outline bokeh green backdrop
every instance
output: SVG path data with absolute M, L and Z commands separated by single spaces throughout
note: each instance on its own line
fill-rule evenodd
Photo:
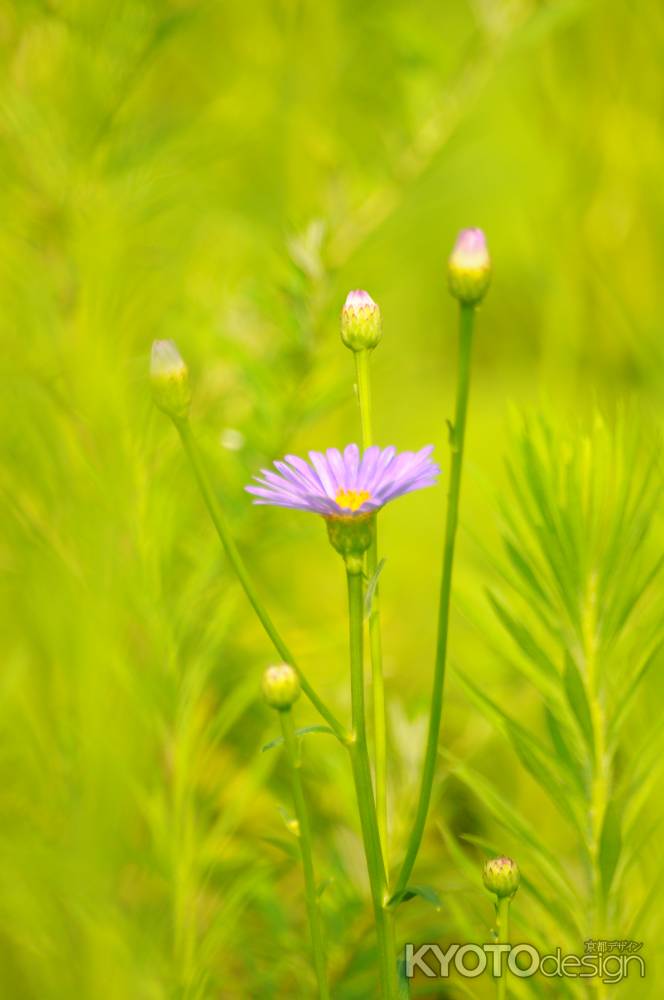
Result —
M 0 5 L 0 325 L 2 332 L 3 653 L 0 674 L 0 995 L 7 1000 L 66 998 L 273 997 L 311 995 L 299 872 L 278 842 L 287 837 L 277 807 L 289 797 L 278 753 L 259 753 L 276 726 L 257 696 L 260 673 L 273 655 L 226 566 L 169 422 L 152 408 L 146 376 L 151 339 L 173 336 L 190 364 L 195 389 L 193 420 L 240 542 L 287 637 L 322 694 L 347 711 L 343 577 L 317 518 L 250 506 L 242 487 L 257 468 L 285 451 L 344 444 L 359 436 L 350 358 L 338 339 L 338 311 L 349 288 L 366 287 L 383 308 L 385 338 L 374 359 L 375 422 L 380 443 L 415 448 L 431 441 L 447 466 L 445 421 L 453 407 L 456 316 L 443 279 L 446 257 L 459 227 L 480 224 L 488 234 L 496 277 L 479 319 L 451 655 L 495 697 L 507 696 L 526 718 L 537 702 L 495 657 L 477 625 L 498 534 L 496 497 L 503 489 L 510 411 L 543 408 L 562 424 L 629 398 L 648 426 L 661 422 L 664 379 L 664 185 L 664 9 L 654 0 L 255 1 L 21 0 Z M 444 488 L 395 503 L 382 519 L 384 624 L 395 777 L 412 793 L 396 806 L 397 828 L 407 827 L 430 684 Z M 335 974 L 353 996 L 366 996 L 367 911 L 352 884 L 363 871 L 345 759 L 321 736 L 307 753 L 322 877 L 338 872 L 329 908 Z M 452 675 L 443 737 L 558 837 L 556 825 L 501 739 L 474 711 Z M 447 801 L 436 798 L 419 871 L 422 881 L 455 887 L 437 824 L 445 817 L 459 832 L 482 825 L 474 804 L 459 791 Z M 451 939 L 454 929 L 414 903 L 404 913 L 403 939 Z M 661 683 L 653 679 L 650 701 L 661 711 Z M 299 722 L 315 721 L 303 704 Z

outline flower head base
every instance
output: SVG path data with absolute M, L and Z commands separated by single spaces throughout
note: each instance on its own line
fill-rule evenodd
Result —
M 359 516 L 338 516 L 325 518 L 330 543 L 346 562 L 348 568 L 358 572 L 362 571 L 362 558 L 364 554 L 370 547 L 375 536 L 375 513 L 370 512 Z
M 155 340 L 152 346 L 150 369 L 150 377 L 154 401 L 159 408 L 174 420 L 182 420 L 188 416 L 191 396 L 187 366 L 181 356 L 175 343 L 171 340 Z
M 341 315 L 341 337 L 344 344 L 353 351 L 370 350 L 376 347 L 382 336 L 381 314 L 378 306 L 367 292 L 362 290 L 355 290 L 348 293 Z
M 469 228 L 461 231 L 458 237 L 448 263 L 448 283 L 452 295 L 465 305 L 476 305 L 482 300 L 489 286 L 491 274 L 491 263 L 485 236 L 482 230 L 477 228 Z
M 255 477 L 257 485 L 246 486 L 247 491 L 254 495 L 256 504 L 280 506 L 317 513 L 328 519 L 357 519 L 376 512 L 388 502 L 411 491 L 434 485 L 440 470 L 430 456 L 434 446 L 428 446 L 417 452 L 397 452 L 393 446 L 382 449 L 377 446 L 368 447 L 362 456 L 357 444 L 350 444 L 341 452 L 333 447 L 324 453 L 313 451 L 309 453 L 310 463 L 294 455 L 287 455 L 284 460 L 273 462 L 277 472 L 262 470 L 261 476 Z
M 503 856 L 486 861 L 483 867 L 483 880 L 485 887 L 499 898 L 512 897 L 520 885 L 520 872 L 517 863 L 506 856 Z
M 262 689 L 265 699 L 269 706 L 279 711 L 285 711 L 291 708 L 300 695 L 300 680 L 295 670 L 289 664 L 281 664 L 267 668 L 263 675 L 262 682 Z

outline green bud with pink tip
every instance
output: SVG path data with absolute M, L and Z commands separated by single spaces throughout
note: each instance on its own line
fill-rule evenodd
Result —
M 450 293 L 464 305 L 475 306 L 482 300 L 490 284 L 491 272 L 491 264 L 485 235 L 481 229 L 475 228 L 461 230 L 448 263 L 448 282 Z
M 348 293 L 341 315 L 341 337 L 344 344 L 353 351 L 371 350 L 376 347 L 382 336 L 382 325 L 380 308 L 368 293 L 363 290 L 354 290 Z
M 485 887 L 500 899 L 512 897 L 516 892 L 520 883 L 520 872 L 517 863 L 505 855 L 485 861 L 482 874 Z
M 289 664 L 280 664 L 266 668 L 262 680 L 262 691 L 268 705 L 272 708 L 279 711 L 286 711 L 290 709 L 300 696 L 301 685 L 298 675 L 294 669 Z
M 188 416 L 191 397 L 188 368 L 180 354 L 176 345 L 172 340 L 155 340 L 152 346 L 150 369 L 150 378 L 154 402 L 161 410 L 174 420 L 185 420 Z

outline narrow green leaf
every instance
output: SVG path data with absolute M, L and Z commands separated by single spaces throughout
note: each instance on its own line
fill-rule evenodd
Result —
M 604 820 L 600 842 L 599 861 L 602 880 L 602 886 L 605 898 L 608 897 L 615 872 L 620 857 L 622 846 L 621 821 L 621 813 L 616 803 L 613 799 L 607 808 Z
M 594 756 L 593 728 L 590 710 L 584 684 L 576 664 L 572 656 L 566 650 L 565 657 L 565 666 L 563 678 L 565 691 L 568 701 L 588 746 L 590 753 Z
M 656 867 L 651 876 L 651 886 L 644 900 L 629 926 L 627 934 L 630 937 L 639 937 L 643 932 L 644 924 L 649 917 L 654 906 L 661 906 L 661 887 L 664 876 L 664 864 L 661 864 Z
M 294 860 L 298 860 L 300 856 L 300 852 L 298 842 L 292 839 L 288 840 L 277 836 L 266 836 L 261 838 L 264 842 L 268 843 L 282 851 L 289 857 Z
M 641 684 L 654 664 L 658 659 L 664 648 L 664 637 L 649 654 L 634 675 L 627 688 L 621 693 L 618 706 L 609 723 L 610 734 L 613 738 L 618 733 L 623 722 L 627 715 Z
M 418 896 L 430 903 L 439 911 L 442 907 L 442 902 L 437 892 L 431 886 L 421 885 L 412 885 L 406 887 L 406 889 L 391 898 L 390 903 L 404 903 Z
M 507 738 L 524 766 L 550 798 L 561 814 L 567 819 L 581 832 L 581 825 L 570 796 L 561 784 L 554 771 L 549 765 L 550 753 L 532 734 L 513 719 L 496 703 L 481 691 L 468 677 L 457 671 L 459 677 L 473 701 Z
M 577 897 L 577 890 L 570 883 L 567 873 L 563 868 L 559 859 L 540 837 L 536 828 L 523 817 L 506 798 L 499 794 L 496 788 L 477 771 L 468 766 L 448 752 L 443 752 L 445 757 L 450 762 L 451 772 L 464 783 L 493 815 L 496 820 L 512 832 L 514 836 L 526 842 L 538 856 L 541 871 L 562 899 L 572 907 Z
M 522 579 L 532 591 L 541 601 L 550 612 L 554 610 L 552 603 L 549 596 L 543 588 L 539 579 L 533 571 L 531 563 L 526 560 L 521 553 L 509 538 L 504 538 L 504 545 L 510 560 L 512 564 Z
M 494 594 L 487 591 L 488 598 L 498 618 L 521 650 L 532 662 L 536 664 L 545 675 L 550 678 L 558 678 L 559 674 L 554 664 L 546 653 L 538 644 L 527 628 L 516 621 Z
M 548 731 L 558 759 L 562 763 L 581 794 L 585 796 L 587 792 L 586 770 L 583 763 L 570 747 L 568 737 L 560 723 L 548 706 L 544 708 Z
M 380 575 L 384 567 L 386 559 L 382 558 L 379 562 L 373 575 L 367 586 L 364 607 L 364 615 L 365 619 L 370 616 L 372 609 L 373 601 Z
M 296 730 L 296 735 L 301 737 L 307 735 L 323 733 L 328 734 L 335 735 L 334 731 L 329 726 L 321 725 L 310 725 L 312 726 L 302 727 Z M 262 746 L 261 752 L 267 751 L 283 744 L 284 740 L 282 735 L 270 741 Z
M 317 888 L 316 893 L 317 898 L 320 899 L 323 895 L 328 887 L 333 884 L 335 880 L 332 876 L 328 878 L 323 880 Z
M 611 628 L 605 628 L 605 641 L 609 641 L 619 634 L 625 629 L 632 614 L 643 597 L 657 578 L 664 566 L 664 554 L 646 573 L 637 565 L 636 579 L 632 581 L 626 580 L 625 574 L 621 574 L 620 582 L 623 590 L 618 589 L 618 594 L 620 601 L 620 606 L 615 614 L 615 620 L 611 620 Z

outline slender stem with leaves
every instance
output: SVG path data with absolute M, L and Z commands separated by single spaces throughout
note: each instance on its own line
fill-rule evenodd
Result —
M 459 319 L 459 351 L 455 423 L 449 427 L 451 466 L 445 535 L 442 577 L 439 602 L 438 631 L 428 733 L 417 809 L 405 856 L 393 893 L 393 900 L 397 901 L 407 886 L 422 840 L 433 787 L 442 712 L 449 625 L 452 579 L 457 528 L 471 368 L 471 352 L 475 310 L 474 306 L 461 303 Z
M 349 751 L 368 867 L 379 949 L 383 995 L 389 1000 L 396 995 L 396 961 L 392 917 L 385 905 L 388 896 L 385 870 L 376 815 L 366 737 L 363 666 L 363 585 L 361 564 L 348 574 L 349 608 L 351 619 L 351 680 L 353 696 L 353 726 L 351 734 L 346 730 L 317 695 L 298 669 L 293 657 L 260 601 L 252 581 L 231 535 L 222 511 L 210 484 L 188 422 L 184 419 L 174 421 L 189 459 L 202 495 L 221 541 L 250 602 L 279 655 L 298 672 L 302 689 Z
M 209 514 L 227 555 L 251 605 L 280 657 L 297 671 L 304 693 L 332 729 L 341 742 L 345 743 L 348 738 L 347 731 L 315 691 L 297 665 L 293 655 L 278 631 L 259 597 L 251 577 L 246 567 L 231 533 L 222 509 L 211 485 L 188 420 L 189 419 L 173 419 Z

